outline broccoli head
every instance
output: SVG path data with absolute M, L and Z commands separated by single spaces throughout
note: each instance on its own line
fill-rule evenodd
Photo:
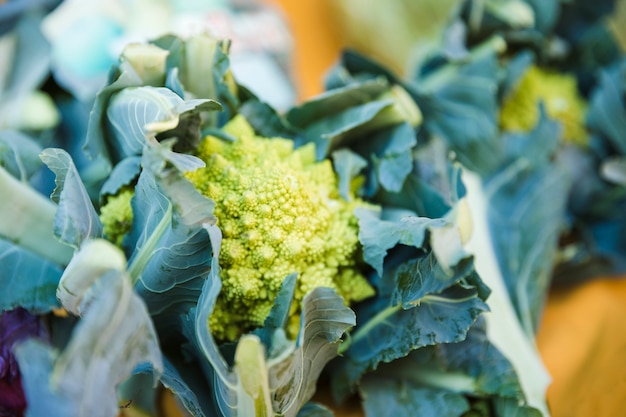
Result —
M 206 137 L 198 148 L 197 155 L 206 162 L 206 167 L 186 174 L 198 190 L 216 202 L 215 213 L 223 238 L 219 261 L 222 269 L 222 290 L 209 323 L 212 332 L 219 340 L 234 340 L 243 332 L 262 325 L 286 276 L 296 271 L 299 277 L 288 332 L 295 336 L 299 325 L 299 303 L 307 292 L 317 287 L 333 287 L 348 303 L 361 300 L 373 295 L 373 289 L 358 269 L 357 261 L 359 248 L 357 220 L 353 213 L 354 207 L 366 204 L 355 197 L 349 202 L 339 196 L 337 177 L 329 160 L 315 161 L 315 147 L 311 144 L 295 149 L 292 141 L 287 139 L 258 137 L 244 118 L 238 115 L 224 127 L 224 132 L 237 140 L 229 141 L 211 136 Z
M 510 96 L 505 99 L 500 113 L 500 126 L 507 131 L 529 131 L 534 128 L 539 119 L 539 102 L 543 102 L 547 114 L 561 123 L 563 127 L 563 137 L 566 141 L 580 145 L 585 145 L 588 141 L 588 134 L 584 126 L 585 120 L 586 104 L 578 91 L 575 77 L 569 75 L 549 71 L 533 65 L 528 68 Z

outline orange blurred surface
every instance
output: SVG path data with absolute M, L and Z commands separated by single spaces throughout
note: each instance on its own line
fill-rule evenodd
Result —
M 311 97 L 323 91 L 323 75 L 338 58 L 342 45 L 341 37 L 332 17 L 330 0 L 264 0 L 263 2 L 283 11 L 295 39 L 293 55 L 294 78 L 297 84 L 298 96 L 301 100 Z
M 554 381 L 548 390 L 548 402 L 554 417 L 620 416 L 626 414 L 623 409 L 626 403 L 626 280 L 622 279 L 600 279 L 566 290 L 555 291 L 550 296 L 538 334 L 537 343 L 547 368 Z

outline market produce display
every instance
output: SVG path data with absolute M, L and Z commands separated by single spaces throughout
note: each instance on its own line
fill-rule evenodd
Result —
M 196 416 L 333 416 L 332 404 L 318 402 L 316 391 L 329 392 L 335 404 L 357 401 L 365 416 L 550 416 L 545 394 L 551 378 L 534 343 L 550 287 L 575 285 L 601 275 L 617 275 L 625 272 L 626 145 L 625 62 L 613 17 L 618 12 L 613 1 L 446 1 L 446 14 L 437 30 L 429 28 L 429 45 L 412 57 L 410 75 L 400 75 L 365 54 L 346 49 L 326 75 L 324 93 L 280 110 L 238 80 L 230 61 L 232 42 L 203 32 L 187 35 L 169 34 L 125 45 L 93 97 L 86 97 L 97 81 L 68 82 L 68 71 L 52 64 L 55 50 L 41 31 L 48 11 L 22 15 L 0 40 L 0 51 L 10 64 L 0 78 L 0 416 L 72 416 L 163 415 L 163 398 L 175 398 L 178 414 Z

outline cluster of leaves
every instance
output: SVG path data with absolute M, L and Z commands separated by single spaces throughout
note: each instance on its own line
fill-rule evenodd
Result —
M 437 46 L 417 60 L 412 76 L 402 79 L 379 64 L 348 50 L 328 75 L 326 92 L 281 114 L 238 84 L 229 70 L 228 43 L 200 35 L 184 40 L 172 35 L 126 48 L 94 102 L 79 102 L 40 75 L 34 84 L 51 93 L 60 114 L 60 124 L 43 128 L 0 131 L 0 224 L 1 284 L 0 311 L 24 309 L 47 320 L 50 337 L 16 342 L 10 348 L 19 363 L 29 415 L 116 415 L 119 401 L 165 386 L 192 416 L 328 416 L 332 411 L 311 401 L 320 377 L 326 378 L 338 402 L 357 392 L 366 414 L 429 415 L 530 416 L 549 415 L 544 396 L 548 379 L 533 342 L 548 288 L 558 273 L 576 267 L 585 274 L 622 270 L 616 254 L 623 253 L 625 186 L 624 65 L 617 52 L 591 55 L 597 36 L 611 37 L 611 32 L 598 30 L 599 15 L 590 20 L 582 1 L 460 1 Z M 295 275 L 287 276 L 264 326 L 230 344 L 217 344 L 207 325 L 221 287 L 218 258 L 222 236 L 213 214 L 214 202 L 199 193 L 183 175 L 204 163 L 192 155 L 203 135 L 224 135 L 220 128 L 237 114 L 246 118 L 259 136 L 290 138 L 297 147 L 314 142 L 318 159 L 331 158 L 344 196 L 359 182 L 359 195 L 381 210 L 358 209 L 359 235 L 367 276 L 377 295 L 349 309 L 332 289 L 318 288 L 304 296 L 299 336 L 292 342 L 284 334 L 296 283 Z M 585 148 L 562 141 L 559 121 L 551 120 L 538 101 L 539 121 L 529 131 L 504 131 L 499 123 L 500 109 L 530 65 L 572 71 L 590 108 L 585 122 L 591 141 Z M 134 187 L 132 225 L 121 250 L 104 239 L 99 213 L 102 202 L 127 187 Z M 144 411 L 156 413 L 151 395 L 146 395 Z M 526 12 L 512 17 L 511 6 Z

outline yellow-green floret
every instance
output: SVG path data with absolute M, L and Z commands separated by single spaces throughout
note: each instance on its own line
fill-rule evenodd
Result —
M 106 204 L 101 207 L 100 219 L 103 225 L 103 233 L 105 238 L 115 244 L 121 247 L 124 237 L 130 230 L 132 225 L 133 215 L 131 204 L 131 200 L 134 193 L 133 188 L 123 188 L 118 194 L 108 196 Z
M 237 116 L 224 128 L 224 132 L 238 139 L 232 143 L 212 136 L 206 137 L 198 149 L 197 155 L 207 163 L 206 167 L 187 174 L 198 190 L 215 201 L 215 215 L 223 234 L 220 261 L 223 286 L 209 323 L 212 333 L 219 340 L 234 340 L 247 330 L 262 325 L 286 276 L 294 271 L 299 276 L 289 329 L 291 336 L 297 333 L 300 300 L 311 290 L 320 286 L 334 288 L 349 303 L 373 296 L 373 290 L 364 277 L 358 272 L 356 256 L 359 249 L 357 220 L 353 213 L 354 208 L 365 203 L 355 198 L 349 203 L 339 196 L 336 176 L 329 160 L 316 162 L 314 145 L 307 145 L 294 150 L 292 141 L 287 139 L 258 137 L 243 117 Z
M 539 110 L 538 105 L 541 100 L 544 104 L 547 114 L 561 123 L 563 127 L 563 137 L 565 141 L 581 145 L 586 145 L 588 141 L 588 135 L 584 126 L 586 106 L 585 102 L 578 92 L 575 78 L 569 75 L 548 71 L 532 65 L 522 77 L 521 81 L 510 96 L 505 99 L 500 113 L 500 124 L 503 129 L 509 131 L 529 131 L 535 127 L 539 119 Z

